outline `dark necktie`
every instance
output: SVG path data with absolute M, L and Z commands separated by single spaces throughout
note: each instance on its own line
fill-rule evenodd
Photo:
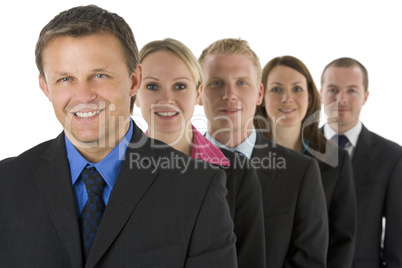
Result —
M 89 169 L 84 169 L 80 175 L 83 180 L 85 184 L 88 196 L 88 200 L 83 209 L 80 216 L 80 223 L 83 246 L 85 257 L 85 261 L 87 260 L 91 247 L 93 243 L 105 209 L 105 204 L 103 200 L 103 193 L 105 182 L 101 176 L 95 168 Z
M 338 145 L 340 148 L 344 148 L 345 144 L 349 142 L 348 138 L 344 135 L 343 134 L 341 135 L 334 135 L 331 139 L 338 143 Z
M 235 150 L 231 151 L 245 157 L 245 154 L 244 154 L 238 150 Z

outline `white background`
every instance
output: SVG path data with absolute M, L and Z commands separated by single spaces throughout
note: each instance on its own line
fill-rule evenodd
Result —
M 96 4 L 123 17 L 132 27 L 139 49 L 148 42 L 169 37 L 176 38 L 188 46 L 197 57 L 205 47 L 216 40 L 229 37 L 245 39 L 259 56 L 263 67 L 273 57 L 285 55 L 295 56 L 306 64 L 319 88 L 321 72 L 325 65 L 336 58 L 347 56 L 357 59 L 368 69 L 370 95 L 361 115 L 362 122 L 371 130 L 402 145 L 401 109 L 402 43 L 402 1 L 365 1 L 361 0 L 335 1 L 317 0 L 271 1 L 244 0 L 214 1 L 145 0 L 65 1 L 36 0 L 32 1 L 13 1 L 2 3 L 0 21 L 0 67 L 1 73 L 0 96 L 0 159 L 17 155 L 36 144 L 55 137 L 61 132 L 62 128 L 54 115 L 52 106 L 38 86 L 38 72 L 35 64 L 34 49 L 40 30 L 58 13 L 77 5 Z M 195 116 L 201 132 L 205 132 L 205 121 L 202 107 L 196 107 Z M 134 118 L 139 119 L 139 110 L 136 106 Z M 146 129 L 146 125 L 140 120 L 142 129 Z

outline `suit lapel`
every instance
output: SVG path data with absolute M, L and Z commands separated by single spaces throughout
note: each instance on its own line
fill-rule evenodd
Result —
M 82 267 L 82 257 L 80 233 L 78 223 L 75 203 L 73 195 L 71 178 L 66 153 L 64 138 L 64 134 L 60 134 L 53 142 L 43 156 L 43 162 L 34 172 L 41 194 L 45 200 L 45 205 L 56 229 L 58 232 L 62 241 L 66 248 L 70 257 L 73 267 Z
M 153 149 L 151 149 L 149 140 L 134 123 L 134 130 L 133 137 L 127 150 L 125 155 L 126 159 L 124 161 L 118 176 L 105 211 L 87 262 L 86 267 L 94 267 L 116 238 L 130 217 L 143 196 L 151 185 L 158 173 L 155 169 L 153 164 L 157 155 Z M 144 166 L 150 166 L 147 168 L 138 168 L 137 164 L 132 164 L 131 157 L 136 159 L 140 159 Z
M 256 143 L 253 150 L 251 159 L 262 159 L 265 157 L 269 157 L 270 155 L 269 154 L 273 152 L 273 144 L 269 140 L 265 138 L 259 133 L 257 133 L 257 136 Z M 261 168 L 257 169 L 257 172 L 261 186 L 262 192 L 262 199 L 265 200 L 268 195 L 271 186 L 274 179 L 275 173 L 275 169 L 274 167 L 270 169 L 265 169 Z
M 371 163 L 374 157 L 373 152 L 374 152 L 373 148 L 376 144 L 372 141 L 370 132 L 363 126 L 360 134 L 358 140 L 354 153 L 352 161 L 354 171 L 354 175 L 356 184 L 363 183 L 367 173 L 371 165 Z

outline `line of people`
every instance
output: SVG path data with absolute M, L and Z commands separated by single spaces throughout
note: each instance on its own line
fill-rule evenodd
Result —
M 319 92 L 307 67 L 298 58 L 287 56 L 273 58 L 262 69 L 258 57 L 245 40 L 231 38 L 218 40 L 207 47 L 197 59 L 188 47 L 176 40 L 169 38 L 148 43 L 138 52 L 132 31 L 121 16 L 92 5 L 69 9 L 59 14 L 42 29 L 36 48 L 36 61 L 39 71 L 40 87 L 51 103 L 64 130 L 57 138 L 37 146 L 18 156 L 0 161 L 0 267 L 30 266 L 51 267 L 237 267 L 402 267 L 402 147 L 367 130 L 359 119 L 360 112 L 369 95 L 367 71 L 362 64 L 352 58 L 341 58 L 333 61 L 324 68 Z M 190 123 L 196 104 L 202 105 L 209 123 L 207 133 L 202 134 Z M 129 117 L 137 105 L 148 125 L 148 129 L 144 134 Z M 320 110 L 323 104 L 329 122 L 319 129 Z M 187 165 L 172 164 L 175 159 L 182 159 Z M 171 159 L 164 167 L 162 159 Z

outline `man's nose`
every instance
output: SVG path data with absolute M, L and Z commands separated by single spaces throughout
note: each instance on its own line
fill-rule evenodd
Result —
M 225 90 L 223 98 L 225 100 L 237 100 L 237 91 L 235 86 L 231 84 L 227 84 L 225 88 Z

